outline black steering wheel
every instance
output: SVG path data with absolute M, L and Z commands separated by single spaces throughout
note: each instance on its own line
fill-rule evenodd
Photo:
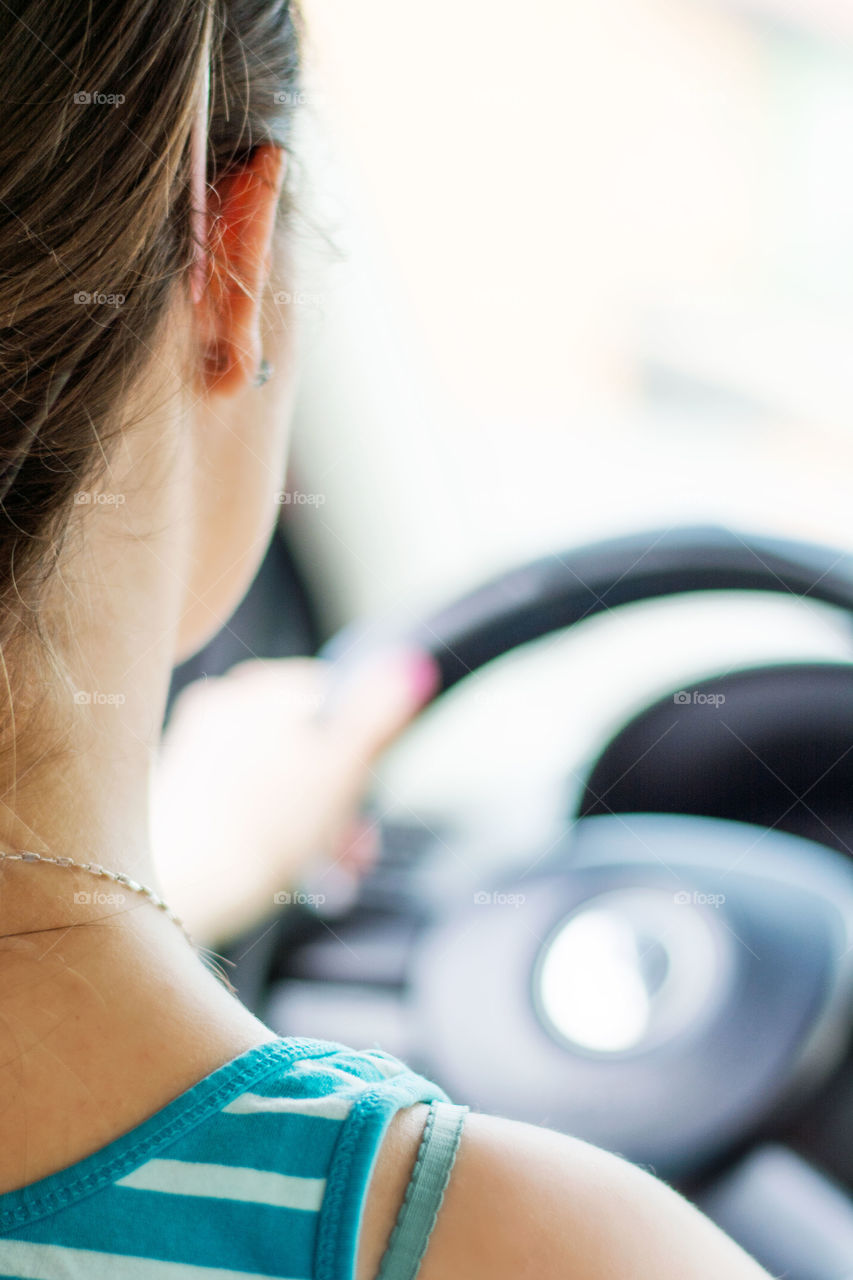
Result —
M 437 875 L 443 839 L 393 838 L 354 906 L 330 915 L 296 902 L 228 950 L 238 991 L 280 1034 L 307 1034 L 351 1042 L 377 1040 L 441 1084 L 458 1102 L 572 1133 L 650 1167 L 690 1195 L 769 1269 L 793 1280 L 843 1280 L 853 1276 L 853 1159 L 849 1135 L 853 1120 L 853 664 L 825 662 L 768 666 L 728 674 L 660 700 L 624 726 L 590 770 L 578 809 L 547 856 L 518 859 L 531 868 L 484 888 L 464 869 Z M 853 557 L 834 549 L 748 535 L 715 526 L 652 531 L 547 556 L 510 571 L 428 618 L 347 627 L 321 652 L 341 674 L 381 644 L 403 640 L 432 653 L 442 674 L 438 695 L 508 651 L 618 606 L 660 596 L 731 590 L 785 593 L 853 611 Z

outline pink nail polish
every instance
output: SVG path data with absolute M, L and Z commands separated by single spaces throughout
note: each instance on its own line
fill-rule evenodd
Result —
M 440 685 L 440 671 L 437 663 L 427 652 L 414 650 L 406 653 L 403 659 L 414 697 L 419 706 L 428 701 L 436 692 Z

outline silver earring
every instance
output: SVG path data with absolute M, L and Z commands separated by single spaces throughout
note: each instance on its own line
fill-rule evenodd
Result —
M 260 387 L 264 385 L 270 378 L 273 372 L 273 367 L 266 358 L 262 358 L 258 371 L 253 380 L 253 386 Z

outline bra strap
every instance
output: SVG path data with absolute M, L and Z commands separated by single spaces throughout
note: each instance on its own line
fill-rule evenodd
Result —
M 457 1152 L 468 1107 L 439 1101 L 432 1101 L 415 1163 L 398 1216 L 380 1265 L 376 1280 L 415 1280 L 439 1211 Z

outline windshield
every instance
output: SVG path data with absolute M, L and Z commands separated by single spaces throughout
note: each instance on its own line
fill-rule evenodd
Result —
M 834 0 L 598 0 L 594 5 L 541 0 L 522 6 L 476 0 L 423 7 L 382 0 L 355 6 L 328 0 L 307 0 L 312 59 L 304 158 L 318 197 L 312 211 L 341 254 L 313 246 L 304 277 L 305 362 L 292 464 L 300 486 L 324 499 L 298 531 L 328 583 L 326 607 L 332 627 L 354 616 L 438 602 L 519 560 L 625 531 L 707 521 L 852 547 L 853 460 L 853 18 Z M 838 622 L 810 603 L 797 612 L 784 600 L 740 601 L 708 613 L 690 633 L 693 663 L 842 651 Z M 685 637 L 662 647 L 653 627 L 631 658 L 661 688 L 679 680 Z

